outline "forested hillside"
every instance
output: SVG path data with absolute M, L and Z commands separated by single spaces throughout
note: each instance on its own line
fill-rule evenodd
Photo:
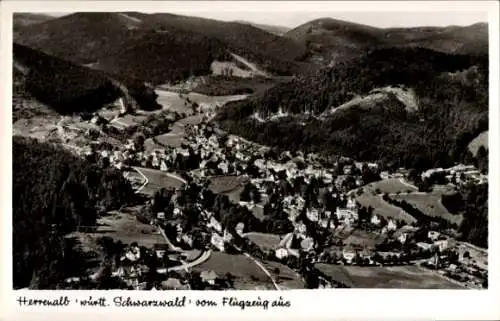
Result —
M 134 200 L 134 193 L 129 183 L 115 169 L 104 169 L 78 158 L 60 147 L 39 142 L 35 140 L 13 136 L 13 274 L 14 288 L 30 287 L 36 289 L 44 289 L 50 286 L 54 286 L 64 277 L 74 276 L 69 274 L 79 270 L 71 264 L 78 264 L 67 260 L 73 255 L 75 250 L 64 240 L 64 235 L 82 226 L 94 226 L 99 212 L 119 207 Z
M 286 149 L 301 149 L 325 153 L 346 155 L 361 160 L 379 160 L 397 165 L 420 168 L 446 165 L 465 157 L 466 147 L 470 140 L 488 128 L 488 56 L 451 55 L 420 48 L 388 48 L 374 51 L 360 58 L 322 70 L 312 77 L 305 77 L 275 87 L 261 95 L 247 101 L 231 103 L 216 118 L 224 128 L 258 142 Z M 352 108 L 335 112 L 327 116 L 317 117 L 325 110 L 337 107 L 358 95 L 363 95 L 374 89 L 390 85 L 413 88 L 418 100 L 418 112 L 409 112 L 396 100 L 389 100 L 370 110 Z M 256 113 L 261 117 L 275 115 L 279 111 L 289 115 L 276 121 L 261 121 L 252 117 Z M 463 72 L 464 77 L 457 76 L 457 72 Z
M 119 13 L 92 13 L 73 14 L 21 29 L 15 41 L 58 57 L 80 64 L 91 64 L 113 74 L 121 75 L 153 83 L 163 83 L 202 74 L 210 74 L 210 64 L 216 59 L 230 60 L 229 51 L 242 56 L 270 72 L 280 75 L 290 75 L 298 72 L 301 65 L 293 60 L 304 54 L 304 47 L 290 39 L 277 36 L 247 24 L 235 23 L 167 14 L 146 14 L 133 12 Z
M 285 36 L 290 38 L 306 46 L 306 54 L 303 59 L 325 65 L 337 63 L 366 53 L 370 50 L 388 47 L 420 47 L 453 54 L 488 54 L 488 26 L 485 22 L 467 26 L 427 27 L 395 28 L 380 28 L 351 22 L 328 18 L 321 18 L 303 24 L 287 32 Z
M 25 70 L 26 74 L 22 77 L 18 70 L 15 71 L 16 80 L 24 83 L 24 90 L 38 100 L 52 107 L 60 113 L 64 114 L 85 111 L 91 111 L 96 110 L 120 97 L 126 95 L 121 87 L 122 84 L 141 108 L 149 108 L 157 104 L 155 94 L 146 87 L 143 83 L 132 78 L 107 74 L 101 71 L 86 68 L 16 43 L 14 43 L 13 57 L 15 63 Z

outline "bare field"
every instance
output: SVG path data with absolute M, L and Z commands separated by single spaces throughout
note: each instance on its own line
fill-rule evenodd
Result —
M 426 289 L 464 289 L 465 287 L 444 278 L 431 271 L 420 268 L 416 266 L 376 267 L 367 267 L 351 266 L 333 265 L 321 263 L 314 265 L 322 272 L 336 280 L 354 288 L 381 288 Z
M 392 205 L 384 201 L 381 197 L 377 195 L 373 195 L 365 193 L 360 196 L 357 196 L 356 199 L 362 206 L 368 207 L 370 206 L 374 208 L 374 213 L 382 216 L 385 218 L 391 217 L 398 220 L 403 220 L 409 224 L 417 220 L 412 216 L 407 213 L 400 208 Z
M 428 216 L 441 217 L 453 223 L 459 224 L 462 220 L 462 215 L 453 215 L 442 205 L 441 201 L 441 197 L 442 193 L 428 193 L 424 194 L 410 194 L 390 196 L 399 201 L 405 200 L 412 205 Z

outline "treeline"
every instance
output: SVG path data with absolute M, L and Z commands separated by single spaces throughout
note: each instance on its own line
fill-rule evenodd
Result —
M 478 57 L 449 55 L 418 48 L 408 49 L 386 49 L 373 52 L 360 60 L 337 66 L 332 69 L 322 70 L 318 76 L 276 86 L 265 93 L 250 100 L 230 103 L 224 106 L 216 119 L 222 127 L 228 131 L 259 143 L 284 149 L 309 151 L 324 154 L 345 155 L 361 161 L 382 161 L 383 163 L 420 169 L 449 166 L 466 158 L 467 144 L 480 133 L 488 128 L 488 106 L 487 57 Z M 308 112 L 317 114 L 350 100 L 356 94 L 361 94 L 386 85 L 402 85 L 414 88 L 418 98 L 419 111 L 414 113 L 406 112 L 402 104 L 394 100 L 382 103 L 369 110 L 362 110 L 356 107 L 338 111 L 325 118 L 307 116 Z M 474 64 L 479 66 L 470 81 L 458 81 L 441 74 L 469 68 Z M 257 112 L 262 115 L 278 112 L 279 108 L 292 114 L 275 121 L 260 122 L 249 116 Z
M 74 249 L 65 242 L 64 235 L 82 226 L 94 226 L 99 214 L 118 207 L 134 200 L 134 193 L 129 183 L 114 169 L 103 169 L 94 164 L 90 164 L 59 147 L 34 140 L 15 136 L 13 141 L 13 283 L 15 288 L 27 287 L 40 289 L 53 288 L 63 278 L 74 272 L 64 259 L 72 255 Z
M 50 106 L 62 114 L 70 114 L 83 111 L 92 112 L 124 96 L 123 86 L 137 103 L 140 108 L 152 109 L 157 107 L 156 94 L 142 82 L 126 77 L 106 74 L 104 72 L 80 66 L 22 45 L 14 43 L 13 58 L 30 71 L 25 78 L 24 90 L 40 101 Z
M 475 184 L 469 184 L 461 188 L 459 192 L 454 194 L 442 196 L 442 204 L 452 213 L 460 214 L 464 217 L 458 229 L 461 235 L 461 239 L 481 247 L 486 248 L 488 247 L 488 184 L 477 185 Z

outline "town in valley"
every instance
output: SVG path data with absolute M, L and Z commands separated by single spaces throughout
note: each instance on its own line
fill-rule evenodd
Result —
M 221 290 L 276 290 L 329 288 L 488 289 L 488 89 L 487 23 L 423 31 L 418 28 L 379 28 L 327 18 L 315 20 L 297 28 L 276 28 L 239 21 L 228 22 L 176 15 L 108 12 L 59 15 L 14 14 L 13 96 L 14 288 L 38 289 Z M 467 31 L 483 35 L 470 40 Z M 350 42 L 341 49 L 331 44 Z M 61 25 L 68 30 L 56 32 Z

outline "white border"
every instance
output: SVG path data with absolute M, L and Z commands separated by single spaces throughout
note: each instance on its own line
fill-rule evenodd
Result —
M 86 319 L 105 317 L 105 313 L 123 312 L 117 317 L 134 319 L 144 317 L 144 312 L 151 312 L 146 318 L 200 319 L 255 319 L 260 318 L 287 319 L 377 319 L 438 319 L 473 320 L 500 319 L 500 309 L 496 306 L 500 302 L 499 225 L 499 209 L 498 197 L 500 193 L 498 164 L 500 164 L 498 145 L 499 131 L 498 127 L 499 111 L 498 40 L 499 34 L 498 1 L 466 1 L 378 2 L 373 1 L 359 2 L 231 2 L 209 1 L 205 2 L 115 1 L 41 1 L 37 1 L 1 2 L 1 68 L 3 76 L 1 119 L 2 141 L 1 175 L 2 233 L 1 248 L 4 260 L 0 268 L 2 272 L 0 282 L 2 289 L 0 296 L 2 319 L 7 318 L 65 320 L 71 317 L 67 312 Z M 489 133 L 490 145 L 489 276 L 489 289 L 484 291 L 434 290 L 361 290 L 357 289 L 337 290 L 300 290 L 283 292 L 247 291 L 215 292 L 209 291 L 189 293 L 182 291 L 169 292 L 71 291 L 27 291 L 25 295 L 49 296 L 70 295 L 74 297 L 96 296 L 102 293 L 109 297 L 114 294 L 129 295 L 135 298 L 156 298 L 160 295 L 167 297 L 183 296 L 214 298 L 233 295 L 242 299 L 254 297 L 274 299 L 280 296 L 292 302 L 292 309 L 246 309 L 242 312 L 237 308 L 197 309 L 193 308 L 160 310 L 135 308 L 129 309 L 81 309 L 77 307 L 62 309 L 24 309 L 22 314 L 16 306 L 15 298 L 22 293 L 12 291 L 11 225 L 12 177 L 12 143 L 11 139 L 12 127 L 11 98 L 12 12 L 136 11 L 153 12 L 168 11 L 173 8 L 185 10 L 187 14 L 210 10 L 268 12 L 299 12 L 370 11 L 374 12 L 435 11 L 451 14 L 456 11 L 488 11 L 490 36 L 490 120 Z

